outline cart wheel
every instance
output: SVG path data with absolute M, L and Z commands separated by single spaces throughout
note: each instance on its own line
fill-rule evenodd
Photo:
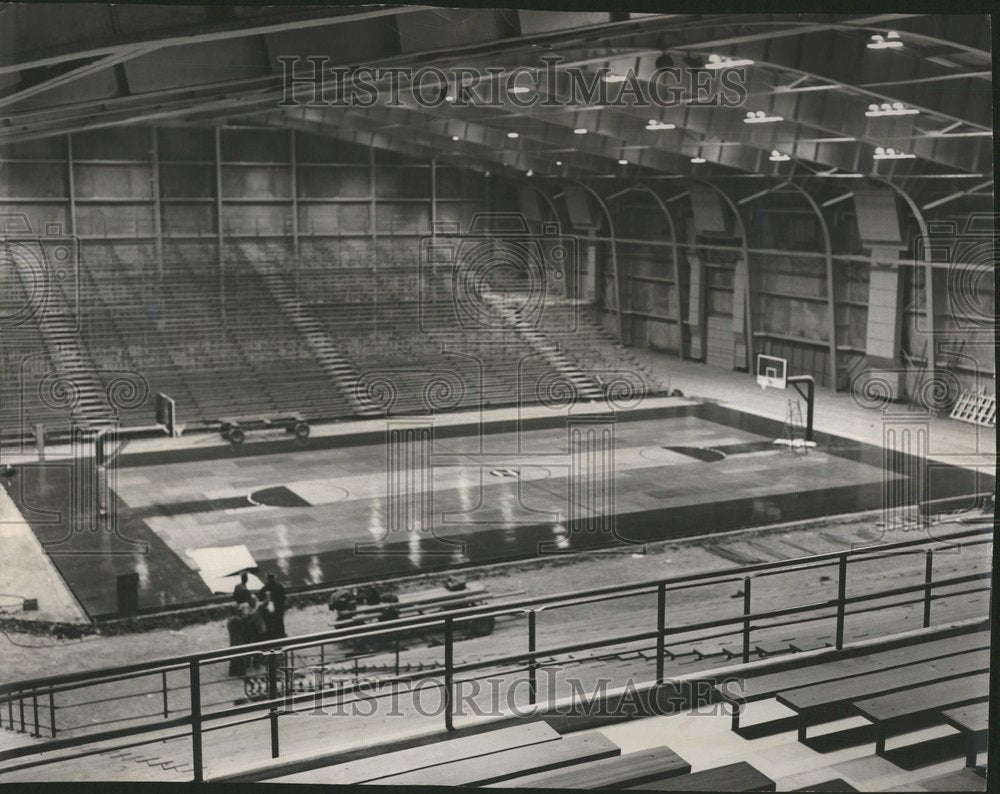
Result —
M 486 636 L 492 633 L 495 626 L 495 618 L 491 616 L 473 619 L 470 624 L 470 635 L 476 637 Z
M 309 425 L 304 422 L 297 422 L 294 426 L 293 431 L 297 438 L 304 439 L 309 437 L 311 430 Z
M 228 438 L 230 442 L 237 445 L 242 444 L 245 440 L 246 434 L 240 427 L 231 427 L 228 432 Z

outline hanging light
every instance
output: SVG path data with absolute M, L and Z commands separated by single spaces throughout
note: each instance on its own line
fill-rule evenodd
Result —
M 748 124 L 763 123 L 769 123 L 782 121 L 783 117 L 779 115 L 769 115 L 764 111 L 748 111 L 743 121 Z

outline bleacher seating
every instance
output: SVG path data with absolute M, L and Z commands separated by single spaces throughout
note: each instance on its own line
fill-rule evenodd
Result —
M 148 398 L 140 405 L 127 406 L 119 415 L 124 425 L 150 424 L 154 394 L 164 392 L 176 401 L 180 423 L 190 426 L 213 423 L 223 416 L 301 412 L 310 419 L 465 410 L 544 402 L 561 407 L 575 385 L 578 399 L 594 399 L 606 384 L 621 398 L 661 389 L 647 372 L 600 327 L 589 307 L 553 299 L 530 327 L 543 336 L 527 334 L 486 302 L 467 306 L 457 298 L 449 269 L 427 270 L 410 263 L 371 264 L 354 262 L 348 267 L 315 248 L 310 258 L 295 262 L 285 244 L 229 244 L 222 264 L 204 247 L 167 244 L 160 267 L 141 246 L 88 245 L 81 264 L 81 338 L 106 388 L 125 373 L 140 374 L 148 384 Z M 320 326 L 360 383 L 334 382 L 302 328 L 289 317 L 262 274 L 277 274 Z M 0 405 L 0 420 L 7 427 L 20 422 L 9 382 L 5 384 Z M 25 406 L 25 424 L 46 413 L 35 404 Z M 518 282 L 481 285 L 487 291 L 520 289 Z M 9 304 L 21 300 L 20 286 L 5 293 Z M 3 356 L 15 355 L 4 342 Z M 34 344 L 45 351 L 36 333 Z
M 735 792 L 776 791 L 776 783 L 747 762 L 742 761 L 704 770 L 684 776 L 659 780 L 627 787 L 631 789 L 667 791 L 694 792 L 698 791 Z
M 151 394 L 161 391 L 176 399 L 182 423 L 210 422 L 223 415 L 271 413 L 292 408 L 307 412 L 312 417 L 346 416 L 352 413 L 269 296 L 254 270 L 238 263 L 227 264 L 220 275 L 218 263 L 207 265 L 186 262 L 178 252 L 171 251 L 161 279 L 149 263 L 139 264 L 116 261 L 85 263 L 84 270 L 94 301 L 84 320 L 84 338 L 98 367 L 110 370 L 125 368 L 140 372 L 149 382 Z
M 65 410 L 60 413 L 58 395 L 42 395 L 44 377 L 54 372 L 54 368 L 37 325 L 40 313 L 44 305 L 43 292 L 30 297 L 14 267 L 0 267 L 0 371 L 3 375 L 0 379 L 0 433 L 4 439 L 32 435 L 35 423 L 44 423 L 50 429 L 67 425 Z

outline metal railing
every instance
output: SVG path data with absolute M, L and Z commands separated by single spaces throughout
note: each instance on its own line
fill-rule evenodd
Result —
M 383 622 L 108 668 L 24 680 L 0 685 L 0 724 L 9 729 L 48 739 L 0 752 L 0 763 L 48 752 L 51 757 L 0 767 L 0 775 L 13 769 L 48 764 L 170 738 L 190 737 L 193 779 L 203 780 L 203 738 L 206 733 L 264 719 L 270 723 L 272 758 L 280 753 L 279 717 L 328 697 L 372 696 L 370 681 L 326 688 L 321 681 L 312 690 L 295 693 L 288 677 L 288 660 L 317 649 L 323 668 L 326 648 L 333 644 L 378 639 L 397 645 L 396 673 L 378 679 L 378 690 L 428 679 L 442 679 L 444 728 L 453 730 L 456 676 L 509 666 L 508 672 L 526 674 L 530 704 L 537 703 L 537 670 L 569 654 L 643 642 L 655 649 L 655 683 L 664 683 L 668 638 L 703 632 L 687 643 L 733 636 L 741 638 L 740 660 L 749 662 L 754 631 L 833 620 L 836 650 L 842 648 L 847 617 L 891 608 L 922 604 L 922 625 L 931 626 L 933 602 L 942 598 L 989 591 L 989 570 L 934 579 L 934 546 L 963 549 L 992 543 L 992 524 L 938 536 L 654 580 L 523 599 Z M 656 594 L 656 625 L 647 630 L 549 647 L 538 647 L 537 616 L 539 612 Z M 527 618 L 525 650 L 475 661 L 455 662 L 455 644 L 458 632 L 476 618 L 513 616 Z M 756 612 L 753 607 L 754 581 L 835 566 L 837 573 L 837 597 Z M 201 680 L 204 667 L 254 655 L 265 660 L 267 698 L 210 710 L 231 700 L 208 703 L 201 698 L 208 687 L 222 683 Z M 698 587 L 723 585 L 736 582 L 742 589 L 742 609 L 734 615 L 667 627 L 671 594 Z M 57 727 L 57 712 L 108 701 L 142 697 L 144 703 L 157 693 L 162 694 L 154 712 L 110 721 L 147 720 L 141 724 L 59 737 L 63 733 L 94 726 Z M 908 555 L 919 557 L 924 577 L 918 583 L 847 595 L 852 564 Z M 399 675 L 398 638 L 417 631 L 443 633 L 443 657 L 440 666 Z M 56 695 L 143 678 L 155 678 L 158 687 L 114 697 L 57 706 Z M 187 707 L 171 708 L 169 693 L 186 691 Z M 184 677 L 183 686 L 168 687 L 170 674 Z M 57 752 L 76 748 L 86 748 L 74 755 Z M 279 687 L 279 673 L 285 670 L 285 687 Z M 962 590 L 940 593 L 942 589 L 965 586 Z

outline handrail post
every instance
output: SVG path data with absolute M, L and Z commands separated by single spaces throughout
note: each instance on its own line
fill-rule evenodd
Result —
M 202 733 L 202 721 L 200 695 L 200 668 L 198 659 L 192 659 L 189 664 L 190 705 L 191 725 L 192 759 L 194 782 L 199 783 L 203 782 Z
M 662 582 L 658 584 L 657 597 L 657 641 L 656 650 L 656 684 L 663 684 L 664 676 L 665 636 L 666 592 L 666 584 Z
M 41 737 L 39 721 L 39 713 L 37 689 L 33 689 L 32 694 L 32 699 L 33 719 L 34 729 L 31 735 L 36 738 Z
M 268 699 L 272 701 L 269 712 L 271 750 L 271 758 L 277 758 L 279 754 L 278 713 L 273 701 L 278 697 L 277 677 L 278 659 L 279 651 L 272 649 L 267 653 L 267 667 Z
M 444 663 L 445 667 L 444 682 L 444 693 L 443 700 L 446 731 L 454 731 L 453 716 L 453 649 L 454 635 L 453 618 L 447 616 L 445 625 Z
M 394 666 L 395 676 L 399 677 L 400 663 L 400 651 L 399 638 L 397 635 L 394 639 Z
M 23 690 L 18 690 L 19 698 L 20 733 L 26 732 L 25 722 L 24 705 L 24 699 Z
M 169 717 L 169 709 L 167 679 L 167 673 L 164 669 L 161 674 L 162 684 L 162 694 L 163 716 L 165 720 Z
M 931 619 L 931 606 L 933 571 L 933 549 L 927 549 L 925 555 L 925 582 L 926 586 L 925 591 L 923 621 L 923 628 L 929 628 Z
M 528 611 L 528 652 L 532 655 L 529 660 L 528 670 L 529 674 L 529 705 L 535 705 L 537 697 L 537 688 L 536 665 L 537 661 L 533 655 L 536 649 L 536 612 L 533 608 Z
M 750 642 L 751 626 L 749 616 L 751 613 L 751 577 L 745 577 L 743 581 L 744 592 L 743 607 L 744 620 L 743 623 L 743 663 L 749 663 L 750 659 Z
M 846 603 L 847 553 L 840 555 L 838 563 L 838 594 L 836 628 L 835 646 L 837 650 L 841 650 L 843 646 L 844 632 L 846 612 Z
M 56 719 L 54 697 L 54 693 L 51 686 L 49 689 L 49 705 L 50 727 L 51 737 L 55 738 L 57 733 L 56 724 Z

